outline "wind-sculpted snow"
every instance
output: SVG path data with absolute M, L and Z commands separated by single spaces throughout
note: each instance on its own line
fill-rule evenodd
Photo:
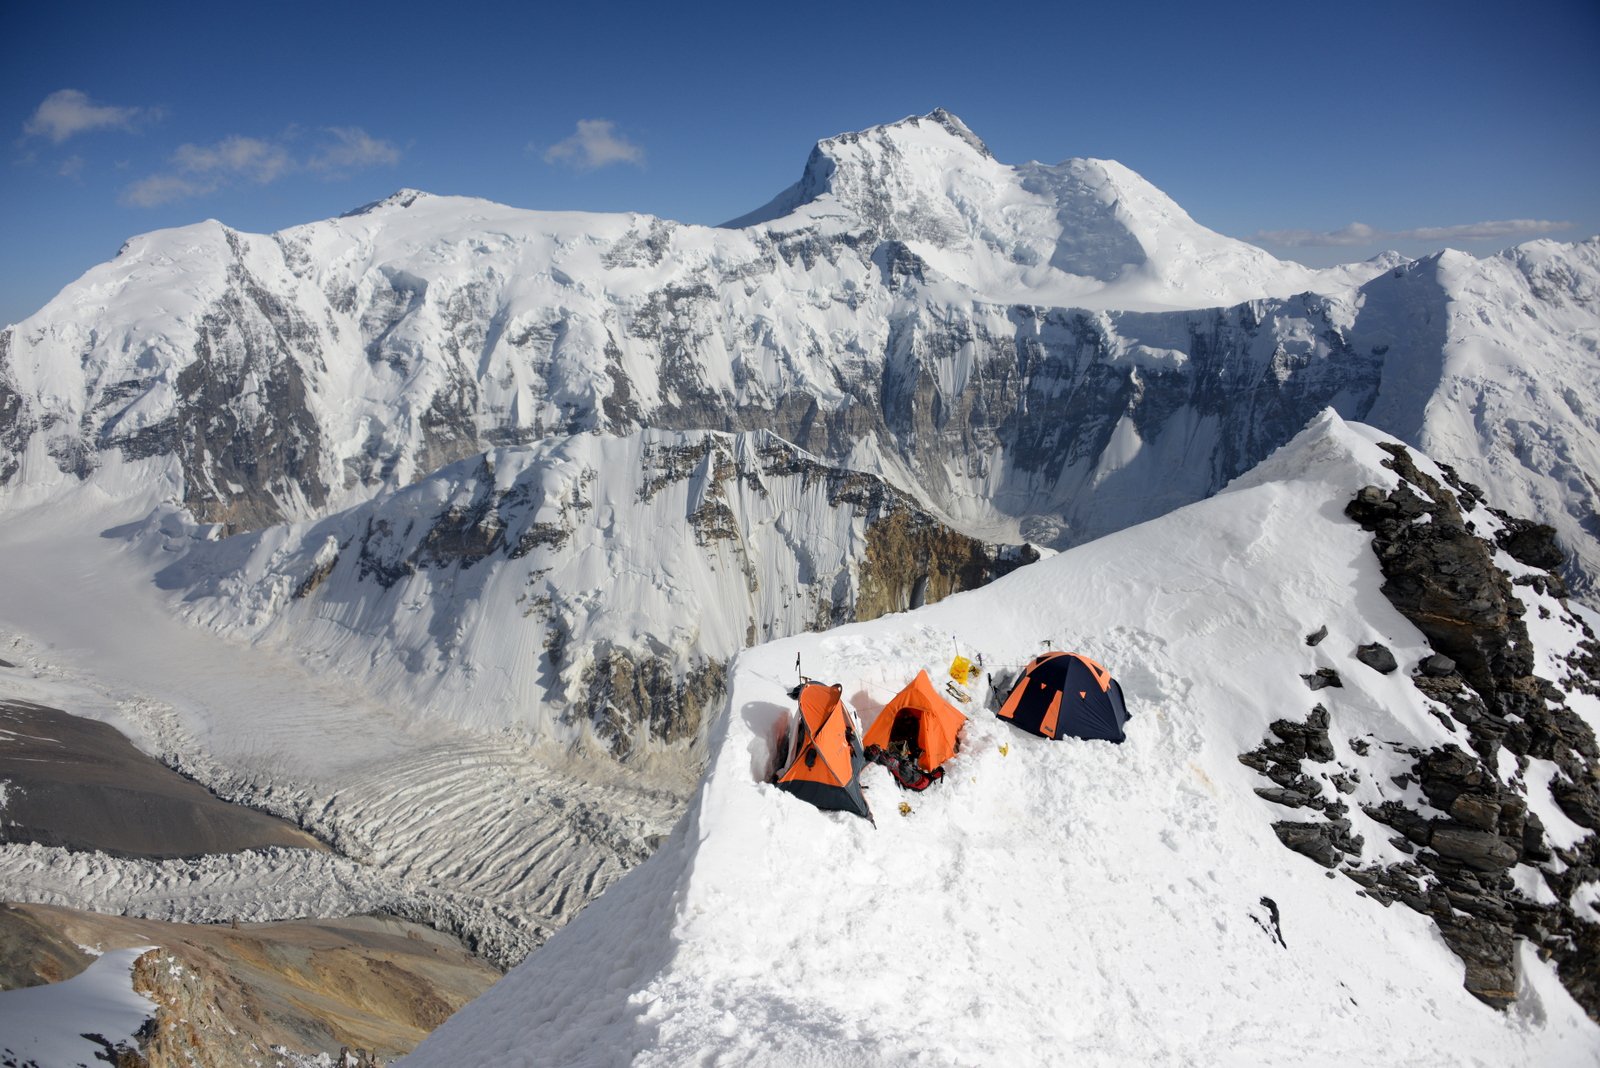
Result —
M 1411 680 L 1430 644 L 1387 600 L 1370 539 L 1342 510 L 1364 485 L 1396 486 L 1379 434 L 1326 415 L 1251 477 L 1221 496 L 1068 552 L 983 588 L 912 613 L 764 645 L 739 657 L 699 792 L 674 837 L 520 967 L 446 1023 L 405 1062 L 410 1065 L 928 1064 L 1348 1063 L 1578 1066 L 1592 1062 L 1600 1034 L 1545 961 L 1525 945 L 1514 957 L 1515 1003 L 1499 1014 L 1462 989 L 1462 967 L 1427 918 L 1380 901 L 1281 844 L 1272 822 L 1285 813 L 1241 758 L 1276 723 L 1323 712 L 1330 756 L 1308 759 L 1313 791 L 1348 800 L 1355 867 L 1438 860 L 1366 814 L 1383 800 L 1428 809 L 1408 770 L 1415 753 L 1465 737 Z M 865 724 L 920 667 L 941 673 L 954 649 L 985 658 L 960 749 L 941 782 L 920 795 L 900 791 L 876 764 L 863 773 L 876 822 L 818 810 L 770 785 L 773 739 L 800 656 L 807 675 L 838 684 Z M 1091 655 L 1119 678 L 1131 713 L 1126 744 L 1042 739 L 1013 730 L 989 712 L 998 682 L 1047 643 Z M 1489 772 L 1568 844 L 1596 837 L 1562 817 L 1537 766 L 1508 760 Z M 1584 626 L 1552 598 L 1538 597 L 1539 671 L 1550 670 Z M 1565 877 L 1559 860 L 1517 864 L 1512 895 L 1545 902 Z M 1384 674 L 1357 658 L 1358 648 L 1381 640 L 1404 670 Z M 1562 696 L 1590 727 L 1600 722 L 1600 699 L 1575 687 Z M 1342 676 L 1342 687 L 1311 693 L 1302 677 L 1322 669 Z M 1593 885 L 1573 892 L 1574 909 L 1593 911 Z

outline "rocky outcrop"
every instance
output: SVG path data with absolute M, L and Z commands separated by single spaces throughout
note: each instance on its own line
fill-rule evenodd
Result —
M 326 505 L 330 488 L 324 468 L 324 429 L 309 407 L 306 363 L 320 359 L 319 335 L 294 304 L 265 286 L 237 261 L 230 268 L 227 289 L 200 321 L 191 359 L 175 376 L 168 416 L 154 423 L 136 423 L 128 415 L 133 403 L 155 384 L 137 378 L 104 390 L 93 422 L 100 426 L 95 448 L 117 448 L 128 458 L 176 456 L 184 473 L 184 502 L 198 521 L 223 524 L 230 532 L 257 529 Z M 85 478 L 94 460 L 86 454 L 76 473 Z
M 1391 844 L 1414 858 L 1400 863 L 1363 863 L 1359 838 L 1350 840 L 1342 802 L 1332 801 L 1301 764 L 1337 759 L 1328 739 L 1329 714 L 1320 705 L 1305 724 L 1274 723 L 1270 741 L 1239 758 L 1277 784 L 1256 792 L 1278 805 L 1320 812 L 1322 820 L 1273 824 L 1284 844 L 1330 868 L 1338 868 L 1384 905 L 1397 901 L 1433 919 L 1443 939 L 1464 962 L 1465 988 L 1485 1003 L 1504 1009 L 1517 998 L 1516 939 L 1526 939 L 1556 965 L 1563 984 L 1593 1018 L 1600 1018 L 1600 926 L 1580 913 L 1575 891 L 1599 875 L 1600 835 L 1590 834 L 1568 849 L 1553 846 L 1530 805 L 1523 774 L 1533 759 L 1555 764 L 1549 797 L 1572 822 L 1592 831 L 1600 828 L 1600 752 L 1592 730 L 1565 704 L 1565 692 L 1594 687 L 1593 635 L 1577 616 L 1567 616 L 1566 625 L 1584 633 L 1560 687 L 1534 673 L 1536 659 L 1517 585 L 1549 598 L 1565 591 L 1553 569 L 1562 566 L 1550 529 L 1485 509 L 1481 491 L 1442 466 L 1443 482 L 1421 470 L 1406 448 L 1385 444 L 1400 485 L 1390 491 L 1368 485 L 1345 510 L 1368 531 L 1385 579 L 1383 592 L 1438 650 L 1418 662 L 1411 681 L 1450 731 L 1464 730 L 1470 749 L 1452 743 L 1404 752 L 1411 764 L 1393 783 L 1418 788 L 1425 803 L 1417 807 L 1393 798 L 1364 806 L 1365 815 L 1396 832 Z M 1525 894 L 1511 873 L 1518 865 L 1533 869 L 1554 901 Z M 1368 645 L 1359 657 L 1376 670 L 1397 668 L 1388 650 Z M 1494 559 L 1497 548 L 1537 573 L 1513 579 Z M 1360 773 L 1341 764 L 1330 780 L 1337 787 Z M 1353 760 L 1368 755 L 1372 746 L 1352 740 Z
M 15 476 L 21 465 L 21 459 L 29 439 L 35 429 L 35 424 L 29 416 L 25 400 L 16 390 L 10 378 L 9 367 L 13 330 L 9 327 L 0 331 L 0 486 L 4 486 Z

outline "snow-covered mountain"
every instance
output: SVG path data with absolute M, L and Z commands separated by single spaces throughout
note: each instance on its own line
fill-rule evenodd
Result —
M 1560 962 L 1593 946 L 1594 856 L 1592 655 L 1560 584 L 1593 603 L 1600 569 L 1600 239 L 1310 271 L 1204 229 L 1134 173 L 1108 160 L 1005 166 L 952 115 L 941 112 L 820 142 L 796 185 L 758 212 L 713 229 L 642 216 L 534 212 L 408 190 L 345 216 L 258 236 L 210 222 L 141 236 L 0 338 L 0 631 L 17 697 L 86 707 L 221 794 L 297 819 L 340 854 L 146 864 L 32 848 L 0 850 L 7 895 L 187 921 L 384 909 L 458 933 L 495 961 L 519 960 L 656 847 L 710 750 L 701 796 L 675 842 L 437 1045 L 439 1054 L 521 1041 L 489 1019 L 514 1014 L 555 1050 L 587 1033 L 669 1063 L 712 1053 L 780 1063 L 825 1016 L 827 1051 L 863 1042 L 875 1059 L 1033 1060 L 1046 1039 L 1107 1062 L 1172 1058 L 1184 1036 L 1265 1061 L 1267 1036 L 1385 1061 L 1384 1047 L 1524 1061 L 1593 1045 L 1594 1032 L 1513 934 Z M 790 807 L 760 784 L 768 727 L 798 654 L 869 713 L 919 665 L 939 668 L 952 637 L 996 663 L 1020 663 L 1043 637 L 1096 654 L 1120 674 L 1135 706 L 1135 738 L 1120 751 L 1017 743 L 975 718 L 962 774 L 868 834 Z M 886 1031 L 873 1022 L 923 938 L 863 891 L 890 871 L 910 914 L 956 935 L 928 1005 Z M 1123 926 L 1060 934 L 1022 901 L 1079 890 Z M 1470 521 L 1504 576 L 1471 554 L 1401 551 L 1409 530 L 1461 531 Z M 1453 468 L 1418 460 L 1417 504 L 1397 489 L 1406 462 L 1338 419 L 1364 420 Z M 1031 970 L 1100 1013 L 1084 1030 L 1017 981 Z M 1217 1012 L 1172 1015 L 1171 1005 L 1205 1005 L 1197 962 L 1216 957 L 1235 1000 Z M 1432 609 L 1441 588 L 1474 606 L 1417 623 L 1378 592 L 1384 580 Z M 727 668 L 741 647 L 924 604 L 949 606 L 762 648 Z M 1511 1023 L 1455 996 L 1462 969 L 1479 996 L 1499 997 L 1522 952 Z M 941 1006 L 974 1056 L 919 1045 Z M 1022 541 L 1070 553 L 961 599 L 1026 556 Z M 841 872 L 858 912 L 823 911 L 822 870 Z M 1374 639 L 1395 650 L 1402 676 L 1346 662 Z M 1407 680 L 1431 648 L 1459 661 L 1453 672 Z M 1094 961 L 1108 999 L 1053 960 Z M 1337 669 L 1344 687 L 1312 697 L 1299 677 Z M 1437 1006 L 1416 1034 L 1392 1005 Z M 804 978 L 823 993 L 804 1004 L 776 984 Z M 1554 526 L 1548 532 L 1483 507 L 1484 498 Z M 1453 741 L 1483 766 L 1430 757 Z M 1284 991 L 1309 990 L 1310 1030 Z M 1345 1000 L 1387 1013 L 1371 1031 Z M 1366 483 L 1362 523 L 1341 516 Z M 784 959 L 810 925 L 824 937 Z
M 1466 482 L 1373 431 L 1328 414 L 1226 493 L 912 613 L 768 644 L 739 657 L 699 792 L 672 838 L 531 958 L 430 1037 L 405 1064 L 928 1064 L 1324 1063 L 1585 1065 L 1600 1051 L 1594 947 L 1600 931 L 1595 734 L 1600 712 L 1595 616 L 1570 613 L 1514 535 Z M 941 671 L 954 647 L 1014 669 L 1045 641 L 1086 652 L 1116 673 L 1132 711 L 1127 744 L 1036 739 L 999 722 L 976 691 L 961 748 L 940 785 L 907 795 L 875 764 L 864 777 L 876 822 L 818 810 L 769 784 L 775 723 L 788 706 L 797 653 L 811 675 L 838 684 L 866 723 L 919 668 Z M 1460 611 L 1455 635 L 1419 631 L 1395 588 L 1408 566 L 1439 579 L 1423 621 L 1432 630 Z M 1452 581 L 1428 567 L 1444 551 L 1461 553 Z M 1521 600 L 1491 611 L 1496 582 Z
M 1076 159 L 1052 166 L 1033 162 L 1017 167 L 996 161 L 985 144 L 956 117 L 939 108 L 930 114 L 824 140 L 814 148 L 801 179 L 762 208 L 725 224 L 731 228 L 758 227 L 781 239 L 813 238 L 870 248 L 888 258 L 906 258 L 950 302 L 1015 303 L 1095 309 L 1158 309 L 1224 306 L 1252 299 L 1349 288 L 1402 261 L 1392 254 L 1369 263 L 1318 271 L 1277 260 L 1256 246 L 1222 236 L 1195 223 L 1175 202 L 1132 170 L 1112 160 Z
M 309 656 L 379 698 L 416 704 L 473 730 L 519 728 L 539 738 L 566 742 L 595 737 L 620 757 L 643 747 L 696 742 L 704 710 L 721 702 L 728 660 L 740 649 L 766 639 L 903 610 L 980 584 L 1039 557 L 1030 547 L 989 545 L 953 531 L 879 478 L 823 464 L 770 433 L 726 434 L 645 431 L 622 438 L 590 433 L 491 451 L 449 466 L 410 486 L 315 523 L 284 525 L 215 542 L 180 535 L 167 543 L 181 557 L 156 576 L 160 585 L 184 591 L 178 611 L 200 625 Z
M 1426 447 L 1558 529 L 1575 562 L 1568 578 L 1587 592 L 1600 565 L 1593 485 L 1600 277 L 1600 243 L 1531 245 L 1481 262 L 1453 252 L 1409 265 L 1389 259 L 1315 273 L 1204 229 L 1127 168 L 1103 160 L 1005 166 L 951 115 L 941 112 L 820 142 L 797 185 L 735 228 L 692 227 L 645 216 L 533 212 L 408 190 L 350 215 L 260 237 L 211 223 L 141 236 L 0 340 L 0 508 L 83 477 L 122 495 L 116 479 L 160 482 L 200 520 L 242 530 L 321 517 L 487 449 L 587 431 L 767 429 L 827 461 L 886 478 L 968 533 L 988 540 L 1073 545 L 1218 491 L 1329 405 Z

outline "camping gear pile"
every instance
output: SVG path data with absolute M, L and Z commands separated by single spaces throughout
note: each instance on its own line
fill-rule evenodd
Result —
M 944 778 L 943 766 L 956 752 L 966 715 L 942 694 L 924 669 L 880 711 L 864 738 L 838 684 L 829 685 L 804 678 L 789 696 L 797 702 L 797 713 L 778 724 L 776 786 L 824 810 L 846 811 L 871 819 L 859 777 L 868 760 L 883 765 L 900 787 L 919 792 Z M 1073 737 L 1122 743 L 1129 714 L 1119 685 L 1102 665 L 1081 654 L 1050 650 L 1027 662 L 995 714 L 1022 731 L 1050 739 Z M 962 703 L 971 700 L 965 687 L 977 679 L 982 666 L 958 655 L 944 692 Z

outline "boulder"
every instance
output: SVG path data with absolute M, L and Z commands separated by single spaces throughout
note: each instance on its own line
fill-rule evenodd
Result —
M 1337 671 L 1331 668 L 1320 668 L 1313 674 L 1301 676 L 1311 690 L 1315 691 L 1331 687 L 1342 687 L 1342 681 Z
M 1380 643 L 1371 643 L 1357 648 L 1355 655 L 1357 660 L 1382 674 L 1389 674 L 1397 670 L 1398 664 L 1392 652 L 1385 646 Z

